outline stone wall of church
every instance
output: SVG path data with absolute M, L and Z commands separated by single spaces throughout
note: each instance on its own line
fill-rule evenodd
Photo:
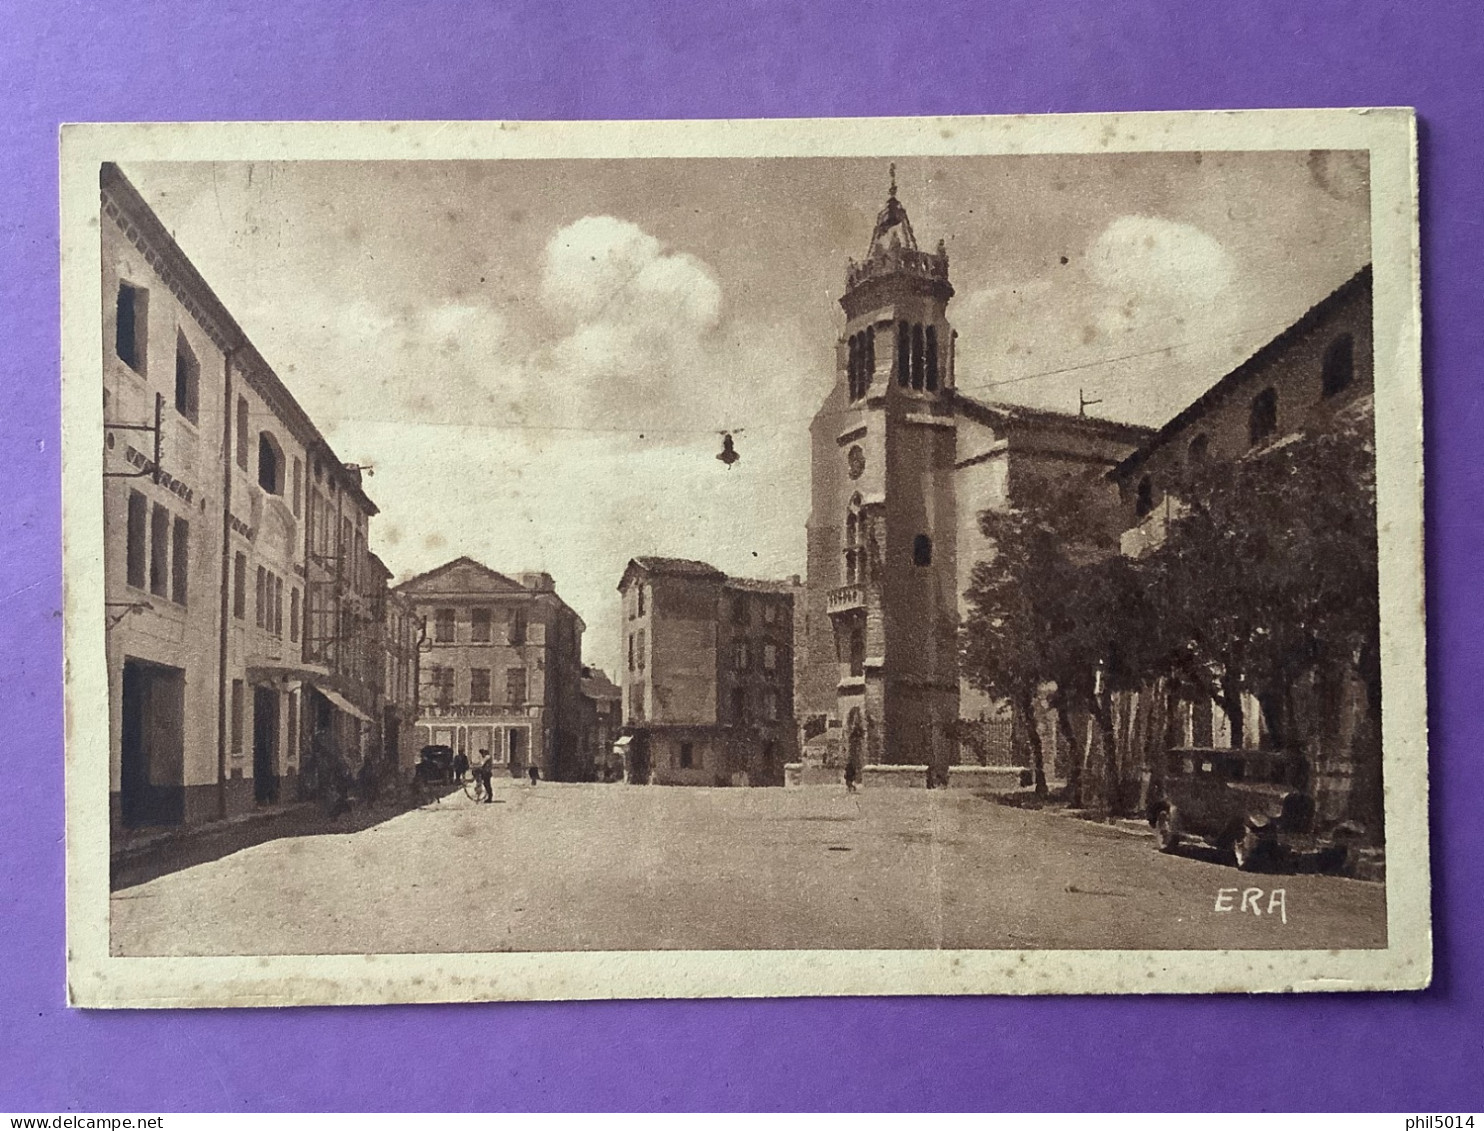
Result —
M 882 761 L 895 764 L 945 765 L 948 735 L 957 716 L 957 628 L 956 509 L 954 465 L 956 443 L 953 418 L 928 402 L 900 397 L 888 411 L 887 481 L 881 591 L 885 634 L 886 716 L 887 739 Z

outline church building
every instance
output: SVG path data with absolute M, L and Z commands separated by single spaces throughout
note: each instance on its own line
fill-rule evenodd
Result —
M 925 767 L 927 779 L 946 783 L 950 765 L 981 759 L 973 728 L 998 716 L 997 705 L 962 682 L 958 669 L 957 634 L 972 565 L 990 553 L 976 518 L 985 509 L 1006 507 L 1017 483 L 1087 477 L 1105 483 L 1111 522 L 1118 506 L 1117 492 L 1102 477 L 1150 434 L 1146 428 L 1083 416 L 973 400 L 955 390 L 956 333 L 946 317 L 953 289 L 945 245 L 922 251 L 897 193 L 893 171 L 891 191 L 877 218 L 865 259 L 848 263 L 841 304 L 846 320 L 837 344 L 836 382 L 811 424 L 811 514 L 808 527 L 808 572 L 798 709 L 812 756 L 829 766 L 906 765 Z

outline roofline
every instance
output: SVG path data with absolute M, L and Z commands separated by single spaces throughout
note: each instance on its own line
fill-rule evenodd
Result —
M 724 574 L 723 588 L 736 588 L 740 591 L 765 593 L 777 595 L 793 595 L 796 590 L 802 590 L 804 586 L 802 578 L 797 585 L 790 580 L 763 579 L 739 577 Z
M 955 405 L 971 417 L 990 417 L 997 421 L 1020 419 L 1031 422 L 1060 424 L 1089 432 L 1095 432 L 1120 438 L 1141 441 L 1152 433 L 1152 429 L 1146 426 L 1076 413 L 1069 413 L 1004 402 L 981 401 L 965 395 L 954 388 L 952 392 Z
M 1255 369 L 1265 364 L 1297 337 L 1311 329 L 1337 306 L 1363 287 L 1368 291 L 1371 284 L 1372 264 L 1367 263 L 1348 279 L 1307 310 L 1296 320 L 1260 347 L 1244 361 L 1221 377 L 1202 394 L 1169 420 L 1133 452 L 1108 471 L 1108 479 L 1118 480 L 1137 469 L 1172 436 L 1193 420 L 1203 415 Z
M 666 559 L 664 560 L 689 561 L 705 567 L 710 572 L 673 570 L 661 566 L 645 565 L 643 558 L 652 561 L 662 558 L 658 555 L 642 555 L 630 558 L 616 588 L 621 592 L 627 583 L 631 573 L 636 570 L 641 570 L 646 573 L 669 576 L 689 577 L 699 579 L 720 579 L 724 581 L 728 578 L 725 573 L 709 563 L 697 561 L 693 559 Z
M 391 591 L 401 594 L 412 600 L 424 599 L 424 595 L 406 592 L 406 587 L 451 568 L 461 563 L 468 563 L 509 582 L 517 588 L 505 593 L 487 595 L 489 599 L 525 597 L 534 600 L 544 597 L 552 598 L 575 618 L 585 633 L 587 626 L 586 621 L 554 588 L 547 590 L 530 589 L 515 579 L 467 555 L 460 555 L 449 561 L 413 576 L 393 587 Z M 433 600 L 442 595 L 428 594 L 425 599 Z
M 129 223 L 122 226 L 128 239 L 131 224 L 139 238 L 149 242 L 166 262 L 152 264 L 169 286 L 175 282 L 192 293 L 195 303 L 185 302 L 188 309 L 226 355 L 235 355 L 245 377 L 283 418 L 307 450 L 317 450 L 330 461 L 332 471 L 345 489 L 373 516 L 380 513 L 353 473 L 349 472 L 329 443 L 167 229 L 156 213 L 115 162 L 103 162 L 99 169 L 100 192 L 110 198 L 128 218 Z
M 490 567 L 467 555 L 460 555 L 435 567 L 417 574 L 400 583 L 396 588 L 400 590 L 462 563 L 467 563 L 500 577 L 514 585 L 521 593 L 534 594 L 539 591 L 528 589 L 513 578 Z

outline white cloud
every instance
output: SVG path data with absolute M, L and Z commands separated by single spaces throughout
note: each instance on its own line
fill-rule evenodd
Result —
M 1094 313 L 1094 323 L 1105 339 L 1126 344 L 1152 335 L 1178 341 L 1182 328 L 1201 318 L 1210 331 L 1212 318 L 1221 319 L 1224 296 L 1230 292 L 1237 275 L 1236 261 L 1221 243 L 1193 225 L 1152 216 L 1127 214 L 1112 221 L 1090 246 L 1085 257 L 1088 276 L 1101 288 L 1102 307 Z
M 715 326 L 720 316 L 721 289 L 709 266 L 688 253 L 666 251 L 658 240 L 633 223 L 610 216 L 587 216 L 555 232 L 545 248 L 540 291 L 549 308 L 576 323 L 673 324 L 684 332 L 699 333 Z
M 402 372 L 421 365 L 422 374 L 396 402 L 405 410 L 396 418 L 378 403 L 346 403 L 330 436 L 343 458 L 376 464 L 369 489 L 383 511 L 375 532 L 377 550 L 399 575 L 430 568 L 464 552 L 502 571 L 537 569 L 552 572 L 562 596 L 589 621 L 586 653 L 610 666 L 620 653 L 616 585 L 628 558 L 645 553 L 697 557 L 740 575 L 779 577 L 803 570 L 803 528 L 808 505 L 808 418 L 823 395 L 818 382 L 800 370 L 808 352 L 795 329 L 727 318 L 721 288 L 710 265 L 615 217 L 595 216 L 556 230 L 545 246 L 532 323 L 546 328 L 546 339 L 511 332 L 517 315 L 469 303 L 399 313 L 357 303 L 346 322 L 365 338 L 367 356 L 399 355 Z M 730 469 L 715 459 L 723 429 L 734 430 L 742 461 Z
M 1110 291 L 1131 295 L 1179 295 L 1193 302 L 1210 302 L 1231 286 L 1236 276 L 1236 263 L 1221 243 L 1193 225 L 1146 215 L 1124 215 L 1111 222 L 1087 250 L 1087 268 L 1092 278 Z
M 462 303 L 447 303 L 422 312 L 419 330 L 436 344 L 441 352 L 447 352 L 471 336 L 483 336 L 496 344 L 504 336 L 506 329 L 504 317 L 493 308 Z
M 1237 257 L 1219 241 L 1195 225 L 1155 216 L 1130 214 L 1116 217 L 1092 237 L 1083 251 L 1013 284 L 970 287 L 950 312 L 961 332 L 957 381 L 971 395 L 1022 402 L 1075 412 L 1083 395 L 1097 399 L 1099 412 L 1121 418 L 1162 420 L 1189 397 L 1189 383 L 1164 378 L 1194 373 L 1212 382 L 1271 331 L 1255 322 L 1250 295 L 1238 284 L 1241 274 Z
M 566 334 L 534 358 L 526 376 L 526 395 L 547 410 L 603 421 L 609 426 L 642 430 L 646 421 L 654 422 L 659 404 L 669 420 L 707 414 L 707 377 L 724 366 L 725 341 L 716 334 L 723 315 L 722 291 L 711 267 L 691 254 L 670 250 L 635 224 L 610 216 L 588 216 L 556 231 L 545 246 L 540 284 L 541 301 Z

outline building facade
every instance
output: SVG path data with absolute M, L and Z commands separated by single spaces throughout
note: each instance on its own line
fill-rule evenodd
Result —
M 610 782 L 622 780 L 624 773 L 622 757 L 614 753 L 614 745 L 619 736 L 622 723 L 622 689 L 610 679 L 601 668 L 583 666 L 581 686 L 584 715 L 582 746 L 583 757 L 591 763 L 591 780 Z
M 379 748 L 387 767 L 404 776 L 413 771 L 419 748 L 416 741 L 419 651 L 421 636 L 421 621 L 410 598 L 390 586 L 392 575 L 380 558 L 372 554 L 369 559 L 373 582 L 373 609 L 380 632 L 382 661 L 380 677 L 376 689 L 378 700 Z
M 1138 559 L 1157 551 L 1184 507 L 1178 495 L 1180 482 L 1205 466 L 1256 458 L 1300 436 L 1329 432 L 1346 416 L 1371 429 L 1373 370 L 1371 268 L 1366 266 L 1170 420 L 1108 474 L 1120 493 L 1121 551 Z M 1339 670 L 1316 670 L 1309 679 L 1286 688 L 1299 730 L 1280 741 L 1303 748 L 1313 771 L 1312 786 L 1321 819 L 1375 821 L 1380 810 L 1379 735 L 1368 728 L 1364 682 L 1352 667 L 1342 664 Z M 1168 725 L 1167 745 L 1224 748 L 1234 744 L 1234 729 L 1225 711 L 1212 700 L 1179 702 Z M 1248 693 L 1241 696 L 1241 745 L 1263 749 L 1281 740 L 1271 732 L 1258 696 Z M 1158 687 L 1123 696 L 1119 708 L 1129 730 L 1162 705 Z
M 638 784 L 779 785 L 798 745 L 794 715 L 794 606 L 801 587 L 795 583 L 730 578 L 707 563 L 674 558 L 642 557 L 630 560 L 619 586 L 624 630 L 625 664 L 622 674 L 623 737 L 619 740 L 628 780 Z
M 558 780 L 586 780 L 592 773 L 591 759 L 582 750 L 584 711 L 581 689 L 583 620 L 559 598 L 548 573 L 524 573 L 514 580 L 464 556 L 402 583 L 395 592 L 409 602 L 423 626 L 425 652 L 421 654 L 415 746 L 446 745 L 478 762 L 484 751 L 515 775 L 535 766 L 542 776 Z
M 1336 416 L 1373 394 L 1371 268 L 1365 267 L 1169 421 L 1115 467 L 1109 477 L 1119 490 L 1123 553 L 1140 558 L 1159 545 L 1180 502 L 1170 489 L 1191 469 L 1201 464 L 1236 461 L 1276 440 L 1298 433 L 1329 429 Z
M 241 342 L 233 327 L 203 307 L 205 289 L 143 201 L 116 169 L 105 166 L 101 180 L 105 574 L 109 683 L 112 818 L 115 828 L 163 825 L 214 818 L 242 799 L 242 785 L 228 786 L 228 753 L 218 725 L 224 725 L 222 573 L 226 478 L 223 429 L 230 368 Z
M 799 691 L 811 755 L 841 771 L 846 763 L 922 766 L 928 780 L 947 781 L 947 769 L 980 749 L 964 724 L 996 722 L 999 708 L 965 685 L 959 673 L 957 635 L 972 566 L 990 551 L 976 523 L 981 510 L 1008 506 L 1018 484 L 1100 476 L 1131 451 L 1149 430 L 1093 418 L 976 401 L 956 391 L 956 333 L 946 317 L 953 290 L 946 250 L 921 251 L 894 185 L 875 225 L 865 259 L 848 264 L 834 386 L 811 424 L 812 459 L 803 676 Z M 1116 493 L 1108 489 L 1110 518 L 1116 509 Z
M 304 771 L 316 767 L 312 737 L 334 728 L 356 753 L 366 747 L 372 695 L 363 671 L 310 650 L 313 571 L 308 566 L 315 515 L 311 478 L 353 518 L 363 552 L 367 521 L 377 510 L 360 489 L 359 473 L 345 466 L 120 169 L 104 164 L 101 174 L 104 391 L 104 518 L 112 810 L 115 830 L 196 822 L 295 797 L 305 788 Z

